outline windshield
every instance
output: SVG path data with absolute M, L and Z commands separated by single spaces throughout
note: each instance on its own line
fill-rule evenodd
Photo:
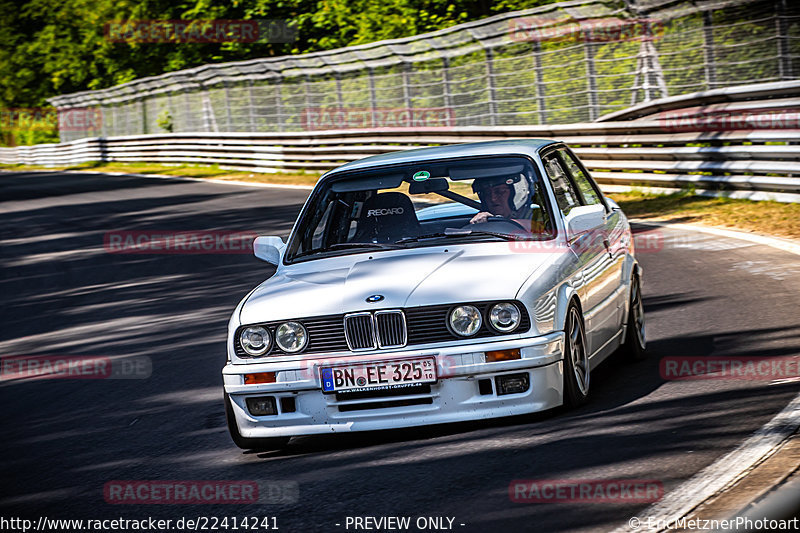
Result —
M 285 261 L 374 250 L 439 245 L 444 241 L 465 243 L 510 240 L 541 240 L 553 238 L 554 233 L 551 213 L 539 175 L 529 160 L 519 157 L 492 157 L 473 160 L 419 163 L 379 170 L 347 174 L 328 180 L 317 189 L 299 221 L 288 247 Z

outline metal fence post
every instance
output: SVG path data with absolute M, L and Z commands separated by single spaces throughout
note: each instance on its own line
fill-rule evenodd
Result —
M 142 126 L 141 131 L 143 134 L 147 134 L 148 132 L 147 113 L 145 100 L 144 96 L 139 99 L 140 107 L 140 114 L 142 122 Z
M 131 102 L 125 105 L 125 121 L 124 134 L 131 134 L 131 116 L 133 111 L 132 106 L 133 108 L 133 103 Z
M 443 87 L 442 91 L 443 99 L 443 105 L 449 114 L 452 105 L 451 100 L 450 92 L 449 73 L 449 60 L 446 56 L 442 56 L 442 61 L 443 66 L 442 73 L 442 79 Z
M 335 78 L 337 98 L 337 104 L 340 109 L 344 107 L 342 90 L 341 81 L 341 74 L 338 70 L 335 73 Z
M 184 103 L 186 115 L 185 125 L 186 131 L 196 131 L 197 129 L 196 123 L 194 120 L 194 111 L 192 105 L 191 106 L 190 91 L 185 89 L 184 93 Z
M 547 124 L 546 96 L 546 90 L 543 77 L 543 70 L 541 56 L 541 44 L 538 39 L 534 41 L 534 66 L 536 83 L 535 84 L 537 103 L 539 124 Z
M 377 123 L 377 111 L 376 92 L 374 78 L 374 67 L 368 67 L 368 77 L 370 96 L 371 122 L 371 127 L 374 127 Z
M 249 104 L 249 112 L 250 130 L 253 132 L 257 131 L 256 128 L 255 119 L 254 115 L 255 103 L 253 91 L 253 80 L 249 78 L 248 82 Z
M 231 127 L 232 123 L 231 110 L 231 105 L 229 92 L 228 87 L 228 83 L 226 79 L 223 83 L 225 98 L 226 123 L 226 131 L 232 131 Z
M 489 113 L 490 125 L 493 126 L 497 125 L 497 119 L 498 121 L 497 113 L 496 92 L 494 80 L 493 59 L 493 53 L 492 48 L 485 48 L 486 62 L 487 84 L 489 95 Z
M 715 58 L 713 34 L 713 23 L 711 11 L 703 11 L 704 54 L 705 72 L 706 83 L 709 89 L 713 89 L 717 81 L 717 75 L 715 65 Z
M 172 115 L 173 107 L 172 92 L 168 92 L 167 95 L 167 112 L 173 122 L 173 131 L 174 129 L 174 123 L 175 117 Z
M 789 44 L 788 27 L 785 19 L 787 11 L 787 4 L 786 0 L 776 0 L 776 26 L 778 57 L 778 64 L 779 80 L 791 80 L 793 76 L 792 67 L 792 58 L 790 54 Z
M 406 110 L 410 111 L 413 107 L 411 101 L 409 81 L 409 72 L 410 64 L 403 59 L 401 70 L 402 85 L 404 106 Z
M 282 106 L 282 89 L 281 91 L 282 83 L 282 77 L 279 75 L 277 81 L 274 82 L 275 98 L 275 107 L 276 117 L 278 124 L 278 131 L 283 132 L 285 128 L 283 119 Z
M 311 103 L 311 98 L 309 90 L 310 84 L 310 77 L 307 73 L 303 77 L 303 82 L 304 100 L 306 108 L 306 113 L 308 113 L 312 106 Z
M 108 135 L 107 119 L 108 115 L 108 106 L 102 105 L 100 107 L 102 124 L 101 125 L 101 132 L 102 137 L 107 137 Z
M 593 121 L 599 116 L 595 66 L 594 59 L 594 49 L 593 44 L 588 39 L 584 41 L 584 56 L 587 80 L 588 101 L 589 111 L 589 120 Z

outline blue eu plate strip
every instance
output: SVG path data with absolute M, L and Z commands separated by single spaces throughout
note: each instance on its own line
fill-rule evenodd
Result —
M 322 386 L 324 392 L 334 392 L 334 386 L 332 374 L 332 370 L 329 368 L 323 368 L 321 372 L 322 380 Z

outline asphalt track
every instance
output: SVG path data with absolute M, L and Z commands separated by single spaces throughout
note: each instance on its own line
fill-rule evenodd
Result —
M 592 375 L 592 402 L 580 409 L 498 420 L 409 430 L 296 439 L 285 452 L 242 453 L 227 435 L 221 401 L 221 376 L 227 319 L 241 296 L 272 273 L 271 267 L 249 255 L 140 255 L 107 253 L 102 245 L 106 232 L 129 230 L 232 230 L 286 236 L 308 192 L 92 174 L 4 173 L 0 175 L 0 260 L 1 265 L 0 352 L 3 356 L 43 354 L 150 357 L 153 375 L 147 379 L 1 381 L 0 517 L 105 518 L 274 516 L 281 531 L 344 531 L 347 516 L 452 517 L 454 531 L 608 531 L 648 507 L 643 503 L 512 503 L 508 484 L 515 479 L 633 479 L 662 481 L 666 493 L 731 450 L 773 417 L 800 391 L 799 382 L 738 380 L 667 381 L 659 374 L 659 359 L 676 356 L 783 356 L 800 354 L 800 258 L 768 247 L 720 237 L 652 228 L 645 230 L 664 244 L 642 254 L 649 359 L 631 366 L 611 359 Z M 297 482 L 299 498 L 293 503 L 254 505 L 112 505 L 105 502 L 102 488 L 110 480 L 243 480 Z

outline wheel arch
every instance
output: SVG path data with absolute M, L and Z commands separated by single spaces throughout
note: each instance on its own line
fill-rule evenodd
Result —
M 583 316 L 583 308 L 577 288 L 565 283 L 559 290 L 557 301 L 557 308 L 553 330 L 558 331 L 565 331 L 567 312 L 571 303 L 575 301 L 582 316 Z
M 625 279 L 625 284 L 627 285 L 626 296 L 624 304 L 624 313 L 622 319 L 622 327 L 624 332 L 630 313 L 630 305 L 632 282 L 635 275 L 637 277 L 639 284 L 639 290 L 642 291 L 642 269 L 638 261 L 634 260 L 631 267 L 627 272 Z

